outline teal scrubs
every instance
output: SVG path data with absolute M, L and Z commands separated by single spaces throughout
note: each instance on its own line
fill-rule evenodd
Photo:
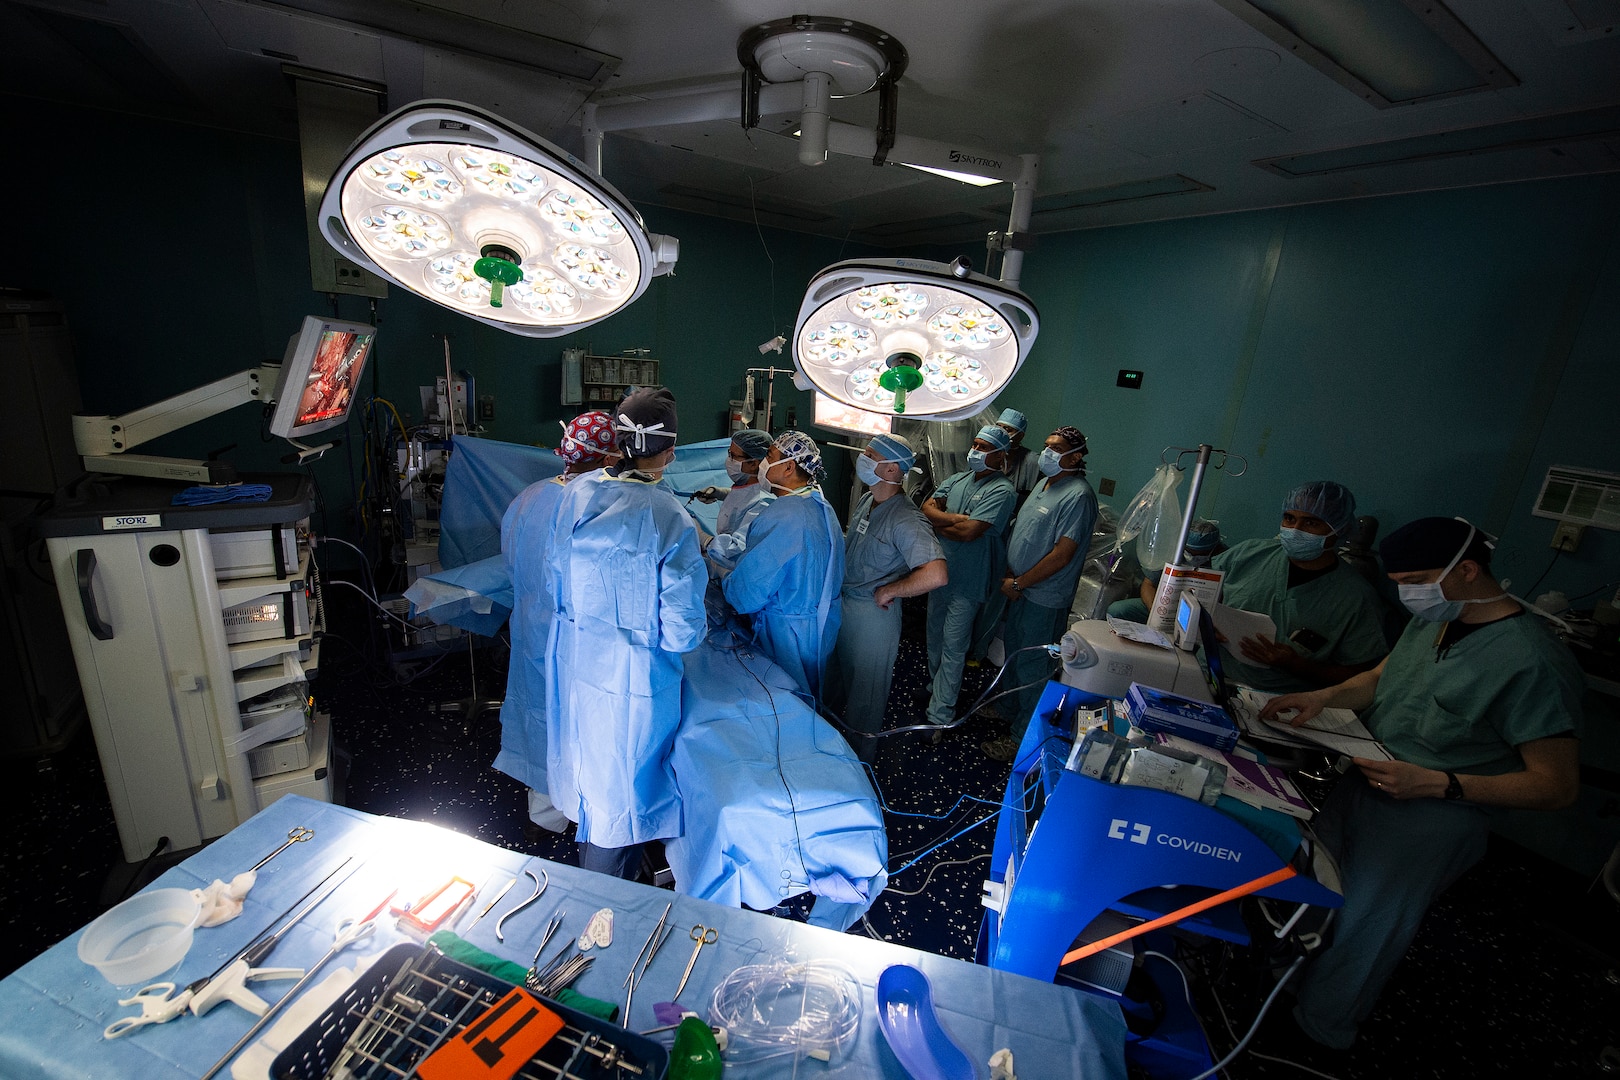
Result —
M 1021 591 L 1018 600 L 1008 603 L 1003 634 L 1008 670 L 1003 689 L 1025 687 L 1009 699 L 1015 702 L 1010 734 L 1020 741 L 1039 699 L 1052 668 L 1051 657 L 1040 651 L 1016 652 L 1030 646 L 1057 643 L 1065 630 L 1079 577 L 1087 557 L 1097 513 L 1097 496 L 1083 476 L 1066 474 L 1037 485 L 1018 512 L 1008 544 L 1007 573 L 1014 577 L 1038 564 L 1065 536 L 1079 545 L 1072 558 L 1058 573 Z
M 1484 855 L 1489 827 L 1487 811 L 1471 804 L 1430 798 L 1397 801 L 1371 788 L 1357 770 L 1342 780 L 1312 825 L 1322 843 L 1336 856 L 1345 884 L 1345 900 L 1334 927 L 1331 945 L 1308 964 L 1297 991 L 1296 1022 L 1312 1038 L 1331 1047 L 1348 1048 L 1411 942 L 1430 903 Z M 1441 624 L 1413 618 L 1388 657 L 1371 706 L 1361 717 L 1396 759 L 1459 773 L 1491 775 L 1523 769 L 1517 745 L 1578 731 L 1584 678 L 1571 654 L 1540 619 L 1526 612 L 1484 625 L 1442 650 L 1434 646 Z
M 1002 535 L 1017 503 L 1017 492 L 1009 478 L 995 471 L 980 477 L 966 470 L 949 477 L 930 498 L 944 499 L 946 511 L 990 524 L 979 538 L 966 542 L 939 537 L 949 573 L 949 583 L 928 595 L 927 646 L 932 692 L 926 719 L 939 726 L 953 723 L 964 666 L 973 635 L 974 620 L 987 597 L 1000 585 L 992 576 L 1001 564 Z
M 1387 653 L 1380 602 L 1370 583 L 1342 561 L 1325 574 L 1292 588 L 1287 587 L 1290 564 L 1277 537 L 1239 542 L 1212 559 L 1211 568 L 1223 572 L 1221 601 L 1228 606 L 1269 615 L 1277 626 L 1276 640 L 1319 662 L 1353 666 L 1373 663 Z M 1220 656 L 1227 681 L 1272 693 L 1286 693 L 1319 688 L 1316 684 L 1277 668 L 1248 663 L 1242 657 L 1238 641 L 1221 643 Z M 1317 648 L 1307 650 L 1289 636 L 1299 630 L 1312 630 L 1324 640 Z
M 875 504 L 869 491 L 858 503 L 846 534 L 842 616 L 830 677 L 830 699 L 852 732 L 874 734 L 881 729 L 889 693 L 901 630 L 901 601 L 896 599 L 884 610 L 873 599 L 876 588 L 900 579 L 922 565 L 943 558 L 943 551 L 924 515 L 901 493 Z M 864 762 L 875 762 L 876 739 L 853 737 L 852 746 Z
M 746 548 L 722 586 L 727 600 L 738 613 L 752 615 L 756 645 L 797 683 L 800 692 L 814 704 L 823 695 L 825 671 L 841 625 L 841 591 L 844 578 L 844 543 L 835 513 L 817 489 L 808 489 L 769 501 L 748 530 Z

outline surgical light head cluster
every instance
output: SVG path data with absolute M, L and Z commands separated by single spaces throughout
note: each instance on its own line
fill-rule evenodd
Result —
M 558 336 L 602 320 L 640 297 L 652 277 L 672 269 L 679 249 L 673 238 L 648 233 L 635 209 L 613 188 L 560 149 L 493 116 L 456 103 L 422 102 L 397 111 L 360 137 L 337 170 L 321 205 L 322 234 L 340 251 L 403 288 L 476 319 L 525 336 Z
M 973 274 L 961 263 L 949 265 L 912 260 L 858 260 L 829 266 L 812 280 L 800 312 L 794 339 L 794 357 L 804 378 L 818 390 L 856 408 L 936 419 L 951 419 L 972 415 L 985 406 L 1020 366 L 1038 330 L 1038 316 L 1030 299 L 992 279 Z

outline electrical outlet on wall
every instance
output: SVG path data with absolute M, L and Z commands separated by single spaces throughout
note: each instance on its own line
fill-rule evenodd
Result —
M 1572 552 L 1577 549 L 1584 535 L 1585 529 L 1584 525 L 1568 522 L 1560 522 L 1556 527 L 1552 537 L 1551 546 L 1556 550 L 1564 552 Z

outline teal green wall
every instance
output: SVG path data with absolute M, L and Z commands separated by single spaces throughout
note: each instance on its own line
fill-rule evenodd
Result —
M 1549 565 L 1553 523 L 1529 514 L 1547 465 L 1557 463 L 1620 472 L 1620 445 L 1612 416 L 1620 394 L 1620 244 L 1616 244 L 1620 179 L 1609 176 L 1356 201 L 1046 236 L 1026 261 L 1023 286 L 1039 305 L 1043 328 L 1030 358 L 1001 400 L 1024 409 L 1041 429 L 1072 422 L 1088 433 L 1093 476 L 1117 479 L 1116 507 L 1146 481 L 1164 448 L 1207 442 L 1248 459 L 1245 475 L 1211 474 L 1200 508 L 1235 538 L 1270 533 L 1283 492 L 1299 481 L 1329 476 L 1352 487 L 1362 512 L 1379 517 L 1384 533 L 1420 515 L 1464 515 L 1503 535 L 1497 568 L 1523 590 Z M 1620 576 L 1620 534 L 1592 529 L 1578 551 L 1561 557 L 1542 585 L 1573 595 Z M 1146 371 L 1139 391 L 1114 386 L 1121 367 Z

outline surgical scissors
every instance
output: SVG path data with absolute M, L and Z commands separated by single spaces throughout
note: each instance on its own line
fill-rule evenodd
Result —
M 717 941 L 718 933 L 717 929 L 704 926 L 700 924 L 694 926 L 689 933 L 689 937 L 696 942 L 694 949 L 673 997 L 678 998 L 687 983 L 699 954 L 704 946 Z

